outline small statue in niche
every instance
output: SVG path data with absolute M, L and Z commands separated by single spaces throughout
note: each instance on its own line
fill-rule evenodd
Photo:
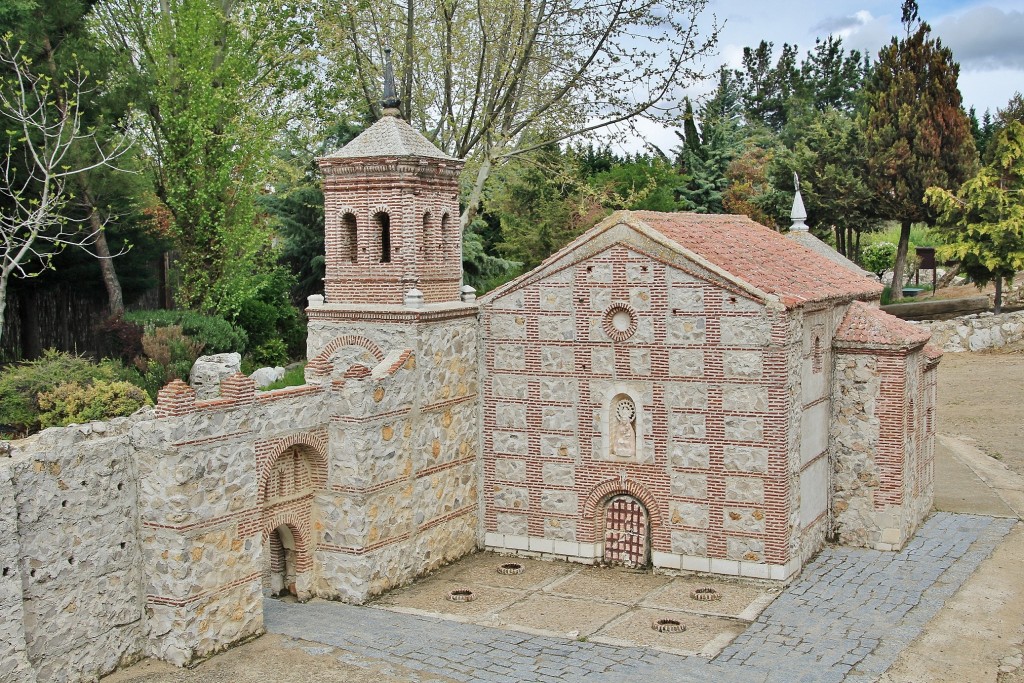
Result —
M 614 418 L 611 425 L 611 454 L 616 457 L 627 458 L 636 457 L 635 407 L 633 401 L 628 397 L 619 399 L 614 406 Z

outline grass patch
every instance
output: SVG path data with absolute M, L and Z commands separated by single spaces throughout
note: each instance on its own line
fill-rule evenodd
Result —
M 916 247 L 934 247 L 943 244 L 944 240 L 941 232 L 931 228 L 924 224 L 914 224 L 911 228 L 909 242 Z M 883 224 L 883 229 L 875 232 L 863 232 L 861 240 L 861 248 L 880 242 L 889 242 L 893 244 L 898 244 L 901 230 L 899 223 L 889 221 Z
M 304 373 L 306 362 L 302 362 L 301 364 L 287 371 L 282 379 L 270 384 L 262 389 L 264 391 L 270 391 L 287 387 L 296 386 L 301 386 L 306 384 Z

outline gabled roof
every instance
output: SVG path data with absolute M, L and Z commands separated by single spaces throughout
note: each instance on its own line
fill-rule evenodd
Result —
M 926 328 L 913 325 L 863 302 L 855 301 L 850 306 L 834 337 L 834 342 L 841 346 L 853 346 L 899 348 L 909 348 L 926 344 L 932 335 Z
M 848 269 L 768 228 L 755 223 L 745 216 L 641 211 L 618 211 L 549 258 L 535 269 L 487 294 L 482 300 L 488 301 L 542 277 L 573 260 L 584 247 L 618 226 L 625 226 L 722 278 L 763 301 L 779 300 L 788 309 L 808 302 L 835 299 L 878 299 L 882 291 L 881 285 Z
M 883 290 L 881 285 L 857 274 L 826 257 L 744 216 L 684 213 L 665 213 L 642 211 L 631 215 L 688 250 L 694 252 L 730 274 L 764 292 L 778 296 L 786 307 L 791 308 L 806 302 L 838 298 L 877 298 Z
M 785 234 L 788 239 L 794 241 L 865 278 L 872 278 L 873 274 L 863 269 L 854 262 L 844 256 L 829 245 L 812 234 L 808 231 L 791 231 Z
M 457 160 L 453 157 L 448 156 L 402 119 L 395 116 L 384 116 L 337 152 L 328 155 L 323 159 L 346 159 L 380 157 L 417 157 L 453 161 Z

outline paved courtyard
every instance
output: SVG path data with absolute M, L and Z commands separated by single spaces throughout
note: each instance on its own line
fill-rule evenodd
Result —
M 897 553 L 829 547 L 768 608 L 714 659 L 674 654 L 648 648 L 627 647 L 541 635 L 371 607 L 359 607 L 316 601 L 304 605 L 267 601 L 266 624 L 270 632 L 320 644 L 296 644 L 318 655 L 335 655 L 357 666 L 364 660 L 378 667 L 382 661 L 404 671 L 414 671 L 425 680 L 488 681 L 500 682 L 611 681 L 681 682 L 688 681 L 787 682 L 872 681 L 882 674 L 1011 529 L 1016 520 L 936 512 L 903 551 Z

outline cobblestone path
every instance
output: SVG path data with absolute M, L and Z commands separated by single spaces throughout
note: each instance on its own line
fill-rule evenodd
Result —
M 423 673 L 422 680 L 518 682 L 629 681 L 649 683 L 702 681 L 760 683 L 864 682 L 876 680 L 1013 526 L 1015 520 L 945 513 L 933 514 L 905 549 L 898 553 L 828 547 L 737 639 L 712 661 L 654 651 L 553 638 L 338 603 L 288 604 L 268 599 L 265 612 L 267 631 L 321 643 L 346 661 L 396 664 Z

